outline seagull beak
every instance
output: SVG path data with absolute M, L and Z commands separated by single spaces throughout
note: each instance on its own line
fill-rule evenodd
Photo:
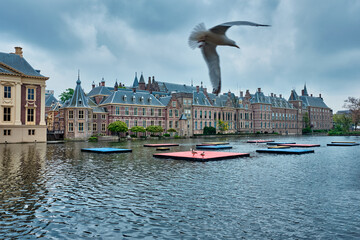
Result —
M 240 49 L 241 48 L 237 45 L 235 45 L 235 47 Z

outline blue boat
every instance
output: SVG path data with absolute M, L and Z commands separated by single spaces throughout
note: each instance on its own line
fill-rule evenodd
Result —
M 210 150 L 225 149 L 231 149 L 232 147 L 233 146 L 225 145 L 198 145 L 197 144 L 196 149 L 206 149 Z
M 132 152 L 132 149 L 127 149 L 111 148 L 82 148 L 81 150 L 82 152 L 86 152 L 103 153 L 117 153 Z
M 261 150 L 256 150 L 256 152 L 263 153 L 283 154 L 299 154 L 314 153 L 314 150 L 304 149 L 259 149 Z

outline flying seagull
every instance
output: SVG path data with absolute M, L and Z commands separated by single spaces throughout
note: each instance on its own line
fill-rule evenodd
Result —
M 220 70 L 219 57 L 216 51 L 216 47 L 219 45 L 225 45 L 239 48 L 234 41 L 228 38 L 225 34 L 228 29 L 233 26 L 236 25 L 261 26 L 266 27 L 271 25 L 266 25 L 245 21 L 235 21 L 233 22 L 227 22 L 216 26 L 208 30 L 205 27 L 204 23 L 200 23 L 200 24 L 196 26 L 190 35 L 189 40 L 189 45 L 193 50 L 197 47 L 201 48 L 203 56 L 209 68 L 209 72 L 210 80 L 213 86 L 213 93 L 217 95 L 221 92 L 221 77 Z

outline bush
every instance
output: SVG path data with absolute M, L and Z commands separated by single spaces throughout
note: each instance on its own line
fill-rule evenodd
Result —
M 138 137 L 134 134 L 130 135 L 131 138 L 136 138 Z
M 170 134 L 166 133 L 162 136 L 166 137 L 170 137 Z
M 310 134 L 312 130 L 311 131 L 311 127 L 306 127 L 302 129 L 302 134 Z
M 204 135 L 212 135 L 216 134 L 216 129 L 213 127 L 204 127 L 203 132 Z
M 179 135 L 175 135 L 174 138 L 176 139 L 181 138 Z
M 99 139 L 95 136 L 91 136 L 88 140 L 90 142 L 97 142 L 98 140 Z

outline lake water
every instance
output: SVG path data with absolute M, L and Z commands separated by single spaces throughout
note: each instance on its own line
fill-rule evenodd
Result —
M 274 155 L 255 153 L 256 149 L 265 148 L 266 144 L 252 144 L 246 143 L 247 138 L 188 139 L 149 141 L 126 141 L 118 143 L 96 143 L 80 142 L 60 144 L 16 144 L 0 145 L 0 239 L 25 238 L 29 239 L 41 237 L 55 239 L 76 239 L 80 238 L 111 239 L 272 239 L 360 239 L 360 146 L 348 147 L 329 147 L 325 145 L 333 141 L 353 141 L 360 142 L 360 137 L 302 137 L 271 137 L 277 141 L 294 141 L 298 143 L 322 144 L 314 149 L 315 153 L 300 155 Z M 180 147 L 173 147 L 172 151 L 185 151 L 204 141 L 228 141 L 234 147 L 228 152 L 248 152 L 252 157 L 202 163 L 185 161 L 153 158 L 151 154 L 156 153 L 156 148 L 144 148 L 143 143 L 179 143 Z M 116 147 L 133 149 L 133 153 L 113 154 L 100 154 L 80 152 L 83 147 Z

